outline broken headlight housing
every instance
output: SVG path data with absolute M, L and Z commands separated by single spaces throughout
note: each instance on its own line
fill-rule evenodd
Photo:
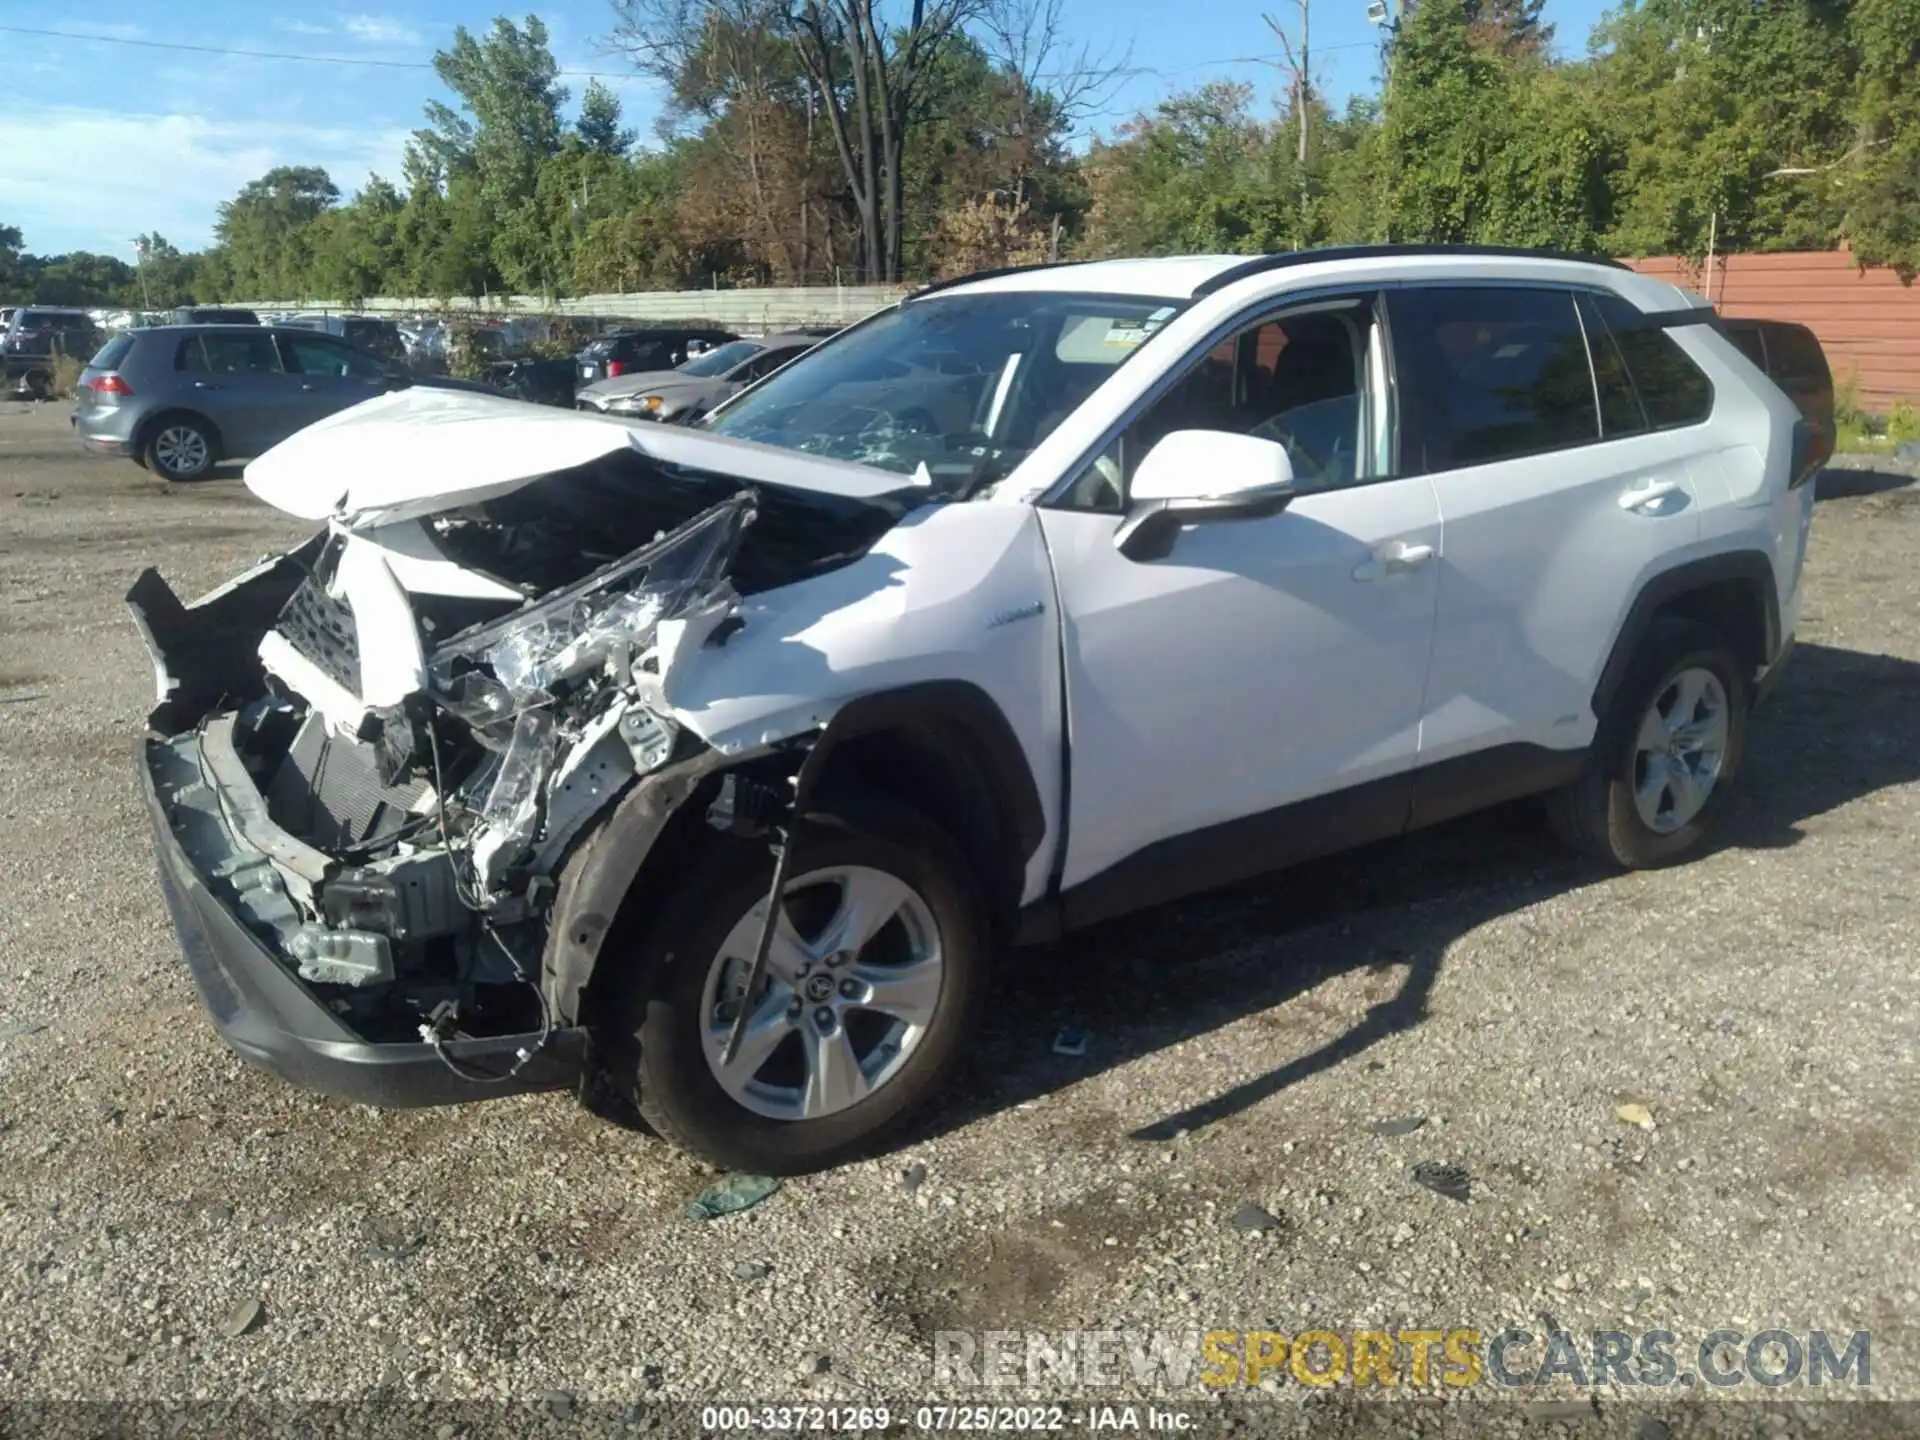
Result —
M 728 612 L 737 597 L 726 577 L 742 533 L 755 514 L 754 496 L 748 491 L 710 508 L 650 545 L 506 617 L 458 634 L 431 655 L 427 688 L 438 708 L 466 723 L 480 744 L 498 755 L 469 781 L 464 798 L 479 822 L 470 835 L 471 853 L 482 885 L 490 890 L 540 833 L 550 783 L 575 745 L 597 743 L 629 713 L 649 714 L 645 702 L 656 702 L 670 664 L 660 657 L 660 627 L 669 620 Z M 673 727 L 635 722 L 620 731 L 637 764 L 646 756 L 664 761 Z

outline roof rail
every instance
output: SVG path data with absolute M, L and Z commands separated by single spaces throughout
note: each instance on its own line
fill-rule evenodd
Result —
M 1201 283 L 1192 293 L 1196 299 L 1216 292 L 1248 277 L 1293 266 L 1331 260 L 1468 256 L 1568 260 L 1625 270 L 1631 268 L 1610 257 L 1531 248 L 1466 244 L 1406 244 L 1328 245 L 1255 257 L 1220 273 Z
M 932 282 L 909 293 L 903 300 L 908 301 L 918 300 L 928 295 L 966 284 L 1013 275 L 1039 271 L 1066 268 L 1100 262 L 1088 260 L 1052 261 L 1002 267 L 977 271 L 945 280 Z

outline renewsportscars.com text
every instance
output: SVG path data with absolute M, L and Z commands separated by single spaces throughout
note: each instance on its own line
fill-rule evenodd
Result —
M 1168 1392 L 1297 1385 L 1430 1388 L 1575 1386 L 1760 1388 L 1871 1386 L 1871 1332 L 1713 1330 L 1695 1339 L 1664 1331 L 1438 1328 L 1424 1329 L 1277 1332 L 1264 1330 L 1027 1332 L 1019 1331 L 940 1331 L 934 1337 L 933 1382 L 936 1386 L 1009 1387 L 1038 1392 L 1088 1392 L 1131 1385 Z

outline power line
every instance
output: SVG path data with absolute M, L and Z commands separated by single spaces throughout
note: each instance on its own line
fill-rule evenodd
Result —
M 129 37 L 98 35 L 0 24 L 0 33 L 6 33 L 219 56 L 414 70 L 434 70 L 434 62 L 308 54 L 212 46 Z M 633 72 L 599 72 L 588 70 L 560 69 L 559 75 L 629 81 L 638 78 Z

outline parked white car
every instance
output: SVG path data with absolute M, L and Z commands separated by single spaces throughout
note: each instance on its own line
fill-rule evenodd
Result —
M 1818 444 L 1787 399 L 1718 332 L 1699 298 L 1609 265 L 1508 252 L 1389 247 L 1267 256 L 1104 262 L 988 275 L 922 292 L 845 333 L 716 410 L 698 427 L 637 426 L 469 394 L 408 389 L 314 424 L 248 467 L 254 493 L 323 530 L 189 608 L 150 570 L 129 596 L 160 676 L 144 769 L 167 897 L 216 1025 L 241 1053 L 300 1082 L 375 1103 L 427 1103 L 591 1079 L 633 1098 L 653 1125 L 718 1163 L 766 1173 L 808 1169 L 872 1149 L 939 1090 L 965 1052 L 997 951 L 1516 797 L 1543 794 L 1566 837 L 1616 866 L 1660 865 L 1700 846 L 1742 760 L 1750 707 L 1778 675 L 1798 617 Z

